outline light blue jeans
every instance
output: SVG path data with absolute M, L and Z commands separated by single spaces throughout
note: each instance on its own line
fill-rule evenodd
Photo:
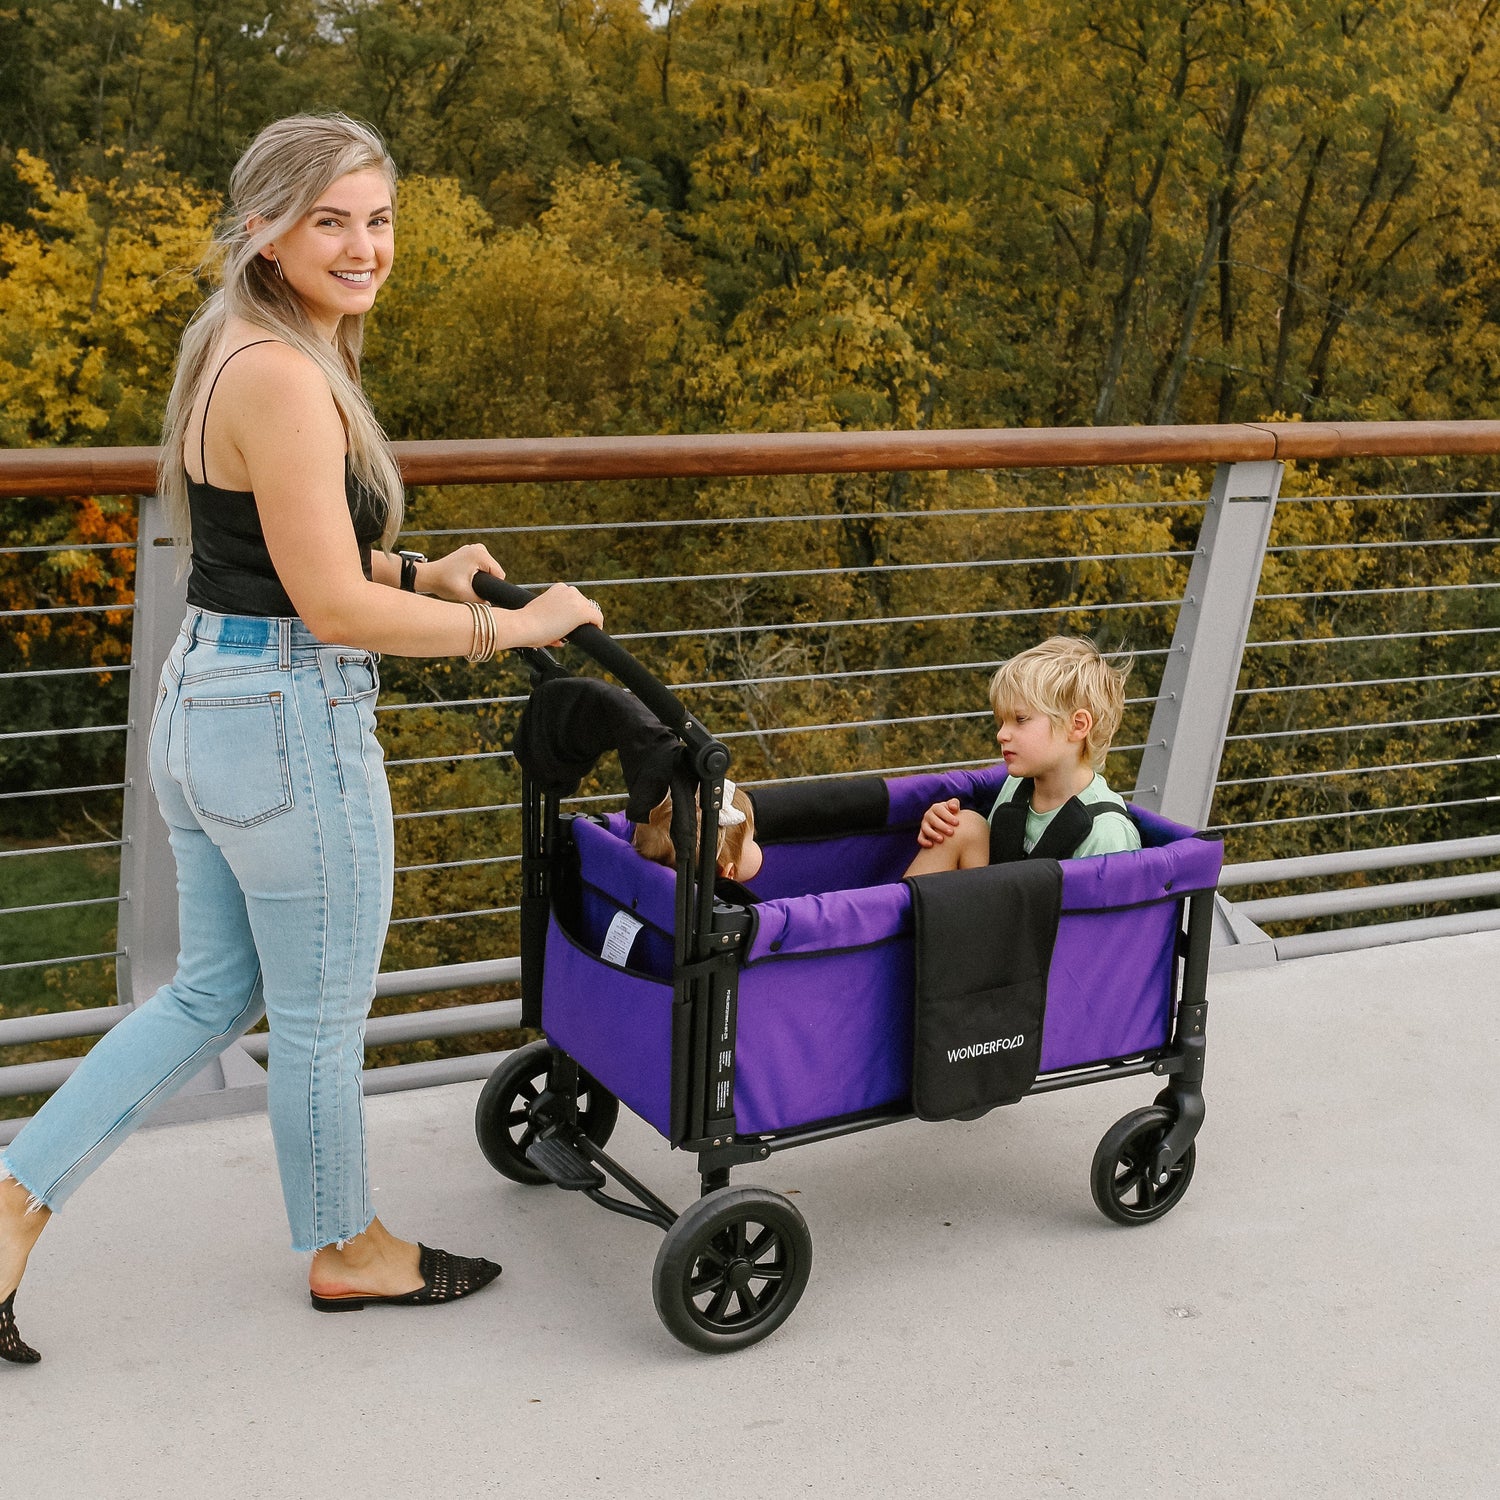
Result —
M 393 858 L 392 814 L 373 712 L 379 684 L 370 652 L 321 644 L 299 620 L 226 616 L 191 608 L 163 673 L 150 735 L 150 772 L 177 863 L 181 949 L 174 979 L 102 1037 L 67 1081 L 9 1146 L 1 1166 L 41 1203 L 55 1210 L 149 1113 L 265 1014 L 269 1016 L 268 1108 L 294 1250 L 309 1251 L 359 1235 L 371 1222 L 361 1082 L 364 1031 L 390 911 Z

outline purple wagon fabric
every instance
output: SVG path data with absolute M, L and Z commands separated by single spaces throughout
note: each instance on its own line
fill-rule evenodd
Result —
M 906 1101 L 910 1089 L 913 976 L 910 898 L 899 878 L 915 852 L 915 827 L 930 802 L 954 796 L 986 813 L 1006 774 L 1000 766 L 889 779 L 889 826 L 881 832 L 767 846 L 764 869 L 751 884 L 761 901 L 740 981 L 735 1107 L 741 1133 L 770 1132 Z M 1222 846 L 1154 814 L 1136 810 L 1144 847 L 1130 853 L 1063 862 L 1063 914 L 1051 964 L 1041 1066 L 1043 1073 L 1133 1055 L 1163 1045 L 1169 1035 L 1179 898 L 1214 887 L 1222 858 Z M 549 935 L 543 1023 L 548 1035 L 664 1134 L 669 1113 L 671 966 L 674 876 L 634 854 L 625 820 L 616 814 L 605 828 L 580 819 L 574 825 L 585 885 L 582 943 L 596 952 L 613 913 L 625 908 L 646 924 L 630 952 L 630 973 L 597 960 L 559 932 Z M 624 1034 L 639 1021 L 643 1035 Z
M 760 963 L 742 971 L 739 995 L 735 1098 L 737 1124 L 742 1134 L 779 1130 L 878 1107 L 905 1099 L 910 1094 L 914 974 L 911 938 L 904 936 L 876 947 Z
M 544 975 L 543 1027 L 545 1035 L 663 1135 L 670 1135 L 672 984 L 618 969 L 584 950 L 564 933 L 554 918 L 548 924 Z

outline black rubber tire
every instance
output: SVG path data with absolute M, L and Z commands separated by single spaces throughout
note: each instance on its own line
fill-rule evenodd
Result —
M 550 1072 L 559 1053 L 548 1042 L 536 1041 L 516 1050 L 496 1067 L 483 1088 L 476 1106 L 475 1123 L 476 1138 L 487 1160 L 501 1175 L 523 1185 L 542 1185 L 550 1180 L 527 1160 L 524 1152 L 536 1136 L 530 1121 L 530 1107 L 546 1087 Z M 588 1139 L 601 1148 L 608 1140 L 618 1119 L 619 1104 L 616 1097 L 580 1068 L 578 1100 L 578 1121 Z
M 1175 1207 L 1185 1193 L 1193 1175 L 1196 1159 L 1196 1143 L 1190 1143 L 1185 1153 L 1170 1170 L 1167 1184 L 1156 1184 L 1149 1171 L 1152 1158 L 1177 1118 L 1173 1110 L 1156 1105 L 1137 1110 L 1119 1120 L 1102 1138 L 1094 1156 L 1091 1172 L 1091 1190 L 1096 1205 L 1107 1218 L 1122 1225 L 1135 1226 L 1159 1219 Z
M 653 1300 L 664 1326 L 682 1343 L 704 1353 L 723 1353 L 745 1348 L 765 1338 L 789 1317 L 806 1287 L 812 1264 L 812 1238 L 801 1213 L 787 1198 L 763 1188 L 724 1187 L 698 1200 L 669 1228 L 658 1251 L 653 1272 Z

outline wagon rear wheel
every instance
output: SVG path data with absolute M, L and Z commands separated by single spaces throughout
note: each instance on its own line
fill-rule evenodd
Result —
M 703 1353 L 731 1352 L 758 1342 L 786 1321 L 803 1293 L 811 1270 L 812 1238 L 802 1215 L 788 1199 L 763 1188 L 722 1188 L 700 1199 L 674 1222 L 659 1248 L 653 1274 L 653 1298 L 664 1325 L 679 1341 Z
M 550 1180 L 526 1159 L 526 1150 L 536 1138 L 537 1126 L 532 1113 L 533 1107 L 548 1087 L 551 1071 L 560 1053 L 546 1041 L 536 1041 L 516 1050 L 496 1067 L 482 1090 L 476 1107 L 475 1126 L 477 1139 L 486 1158 L 495 1169 L 510 1180 L 527 1185 L 542 1185 Z M 580 1068 L 577 1098 L 578 1124 L 591 1143 L 602 1147 L 608 1140 L 618 1119 L 618 1099 Z
M 1104 1135 L 1096 1151 L 1091 1169 L 1091 1190 L 1096 1205 L 1110 1220 L 1127 1225 L 1137 1225 L 1154 1221 L 1169 1212 L 1181 1200 L 1192 1178 L 1196 1159 L 1195 1143 L 1190 1144 L 1184 1154 L 1168 1171 L 1164 1183 L 1154 1172 L 1154 1156 L 1176 1120 L 1175 1110 L 1159 1106 L 1139 1109 L 1121 1119 Z

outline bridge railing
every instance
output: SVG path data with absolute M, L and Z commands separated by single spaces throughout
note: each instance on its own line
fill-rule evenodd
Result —
M 464 539 L 485 541 L 522 583 L 567 575 L 604 603 L 608 627 L 679 691 L 732 749 L 742 782 L 986 763 L 994 755 L 984 679 L 1003 656 L 1059 628 L 1135 650 L 1130 706 L 1107 771 L 1111 783 L 1181 821 L 1223 830 L 1229 858 L 1216 961 L 1240 964 L 1500 924 L 1487 809 L 1497 799 L 1494 683 L 1500 676 L 1494 501 L 1482 460 L 1500 450 L 1500 423 L 1441 423 L 675 437 L 398 444 L 407 482 L 431 487 L 412 508 L 412 543 L 434 553 Z M 22 450 L 0 454 L 0 493 L 82 506 L 52 540 L 0 547 L 10 640 L 0 677 L 0 808 L 10 813 L 0 849 L 0 1049 L 0 1098 L 30 1105 L 66 1077 L 76 1051 L 169 977 L 176 954 L 175 873 L 142 763 L 157 675 L 183 611 L 179 556 L 156 500 L 151 450 Z M 515 1024 L 519 782 L 507 745 L 526 686 L 515 671 L 387 662 L 379 722 L 392 780 L 398 831 L 396 908 L 367 1043 L 378 1062 L 394 1047 L 460 1054 L 370 1068 L 370 1091 L 481 1076 Z M 1462 487 L 1347 492 L 1320 473 L 1297 476 L 1300 493 L 1281 497 L 1284 461 L 1476 455 Z M 256 1106 L 264 1091 L 265 1037 L 251 1034 L 169 1109 L 179 1118 Z M 947 473 L 917 490 L 785 477 L 918 475 Z M 608 770 L 580 790 L 578 807 L 619 806 Z M 77 497 L 133 495 L 140 503 L 88 507 Z

